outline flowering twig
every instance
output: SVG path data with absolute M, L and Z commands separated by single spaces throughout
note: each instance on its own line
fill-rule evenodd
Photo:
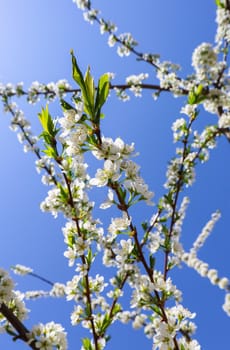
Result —
M 8 321 L 18 333 L 19 334 L 15 334 L 13 338 L 14 340 L 19 339 L 20 339 L 28 344 L 29 347 L 31 347 L 31 349 L 36 350 L 40 348 L 36 347 L 36 341 L 34 340 L 30 341 L 30 332 L 23 324 L 14 314 L 6 305 L 7 304 L 3 303 L 0 306 L 0 312 Z

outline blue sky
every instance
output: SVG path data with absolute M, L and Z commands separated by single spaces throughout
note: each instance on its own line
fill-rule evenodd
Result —
M 36 1 L 26 0 L 0 0 L 0 30 L 2 34 L 0 40 L 0 81 L 4 83 L 23 81 L 27 87 L 35 80 L 46 83 L 64 78 L 71 82 L 71 64 L 69 52 L 73 49 L 83 70 L 89 65 L 93 74 L 97 77 L 101 74 L 108 71 L 116 73 L 115 83 L 122 83 L 127 75 L 143 72 L 149 73 L 149 82 L 156 83 L 155 74 L 151 67 L 136 61 L 135 57 L 122 58 L 118 57 L 114 48 L 109 48 L 106 43 L 106 36 L 101 36 L 96 25 L 92 26 L 83 21 L 82 14 L 70 0 L 63 1 L 45 0 Z M 14 264 L 19 263 L 33 267 L 36 272 L 54 281 L 66 282 L 73 272 L 68 268 L 67 261 L 63 256 L 64 246 L 61 228 L 63 223 L 62 218 L 55 220 L 48 214 L 40 213 L 39 204 L 46 195 L 47 188 L 42 185 L 34 167 L 34 155 L 24 154 L 15 134 L 9 130 L 9 116 L 1 113 L 0 124 L 0 145 L 1 149 L 0 214 L 1 225 L 0 266 L 7 269 Z M 159 53 L 164 60 L 169 60 L 182 65 L 181 76 L 192 72 L 191 55 L 195 47 L 202 42 L 212 42 L 215 34 L 215 1 L 203 0 L 186 1 L 182 0 L 172 1 L 113 1 L 97 0 L 92 5 L 101 10 L 103 15 L 116 23 L 120 32 L 131 32 L 140 44 L 139 51 Z M 179 112 L 183 99 L 175 99 L 165 94 L 155 103 L 150 92 L 144 92 L 142 99 L 132 97 L 130 102 L 122 103 L 113 94 L 104 110 L 106 117 L 103 124 L 105 135 L 113 137 L 121 136 L 128 143 L 134 141 L 140 155 L 136 160 L 142 167 L 142 175 L 155 193 L 155 203 L 162 194 L 167 163 L 174 154 L 175 146 L 172 142 L 171 123 L 180 116 Z M 219 147 L 212 152 L 210 162 L 197 168 L 197 179 L 193 188 L 188 190 L 191 200 L 183 231 L 183 240 L 185 248 L 189 248 L 202 228 L 216 209 L 221 209 L 222 217 L 213 232 L 199 256 L 224 276 L 230 276 L 229 251 L 230 238 L 229 231 L 229 213 L 230 209 L 229 190 L 230 167 L 227 160 L 229 155 L 229 145 L 225 139 L 219 141 Z M 224 293 L 191 270 L 184 268 L 175 274 L 176 285 L 184 292 L 184 304 L 197 314 L 197 338 L 204 349 L 228 348 L 230 340 L 229 332 L 230 320 L 221 309 L 224 299 Z M 62 301 L 48 299 L 29 303 L 31 316 L 27 323 L 28 327 L 35 323 L 53 320 L 63 323 L 69 332 L 69 349 L 79 348 L 82 334 L 80 328 L 72 328 L 67 316 L 73 306 Z M 144 338 L 141 331 L 132 331 L 131 327 L 115 327 L 112 331 L 113 337 L 108 346 L 110 350 L 132 346 L 133 350 L 138 350 L 142 345 L 151 348 L 151 343 Z M 28 106 L 22 100 L 22 105 L 36 132 L 39 132 L 37 113 L 42 105 Z M 17 279 L 19 289 L 41 289 L 47 287 L 30 277 Z M 0 349 L 25 350 L 27 346 L 19 342 L 12 344 L 10 337 L 0 336 Z M 143 208 L 136 213 L 136 221 L 149 218 L 152 210 Z M 201 112 L 200 125 L 215 122 L 215 117 Z M 51 111 L 59 116 L 61 112 L 57 104 Z M 109 219 L 109 212 L 97 215 L 106 215 L 105 220 Z

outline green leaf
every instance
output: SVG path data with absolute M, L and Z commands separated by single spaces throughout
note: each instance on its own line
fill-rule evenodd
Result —
M 87 303 L 85 309 L 84 308 L 85 314 L 87 317 L 87 318 L 91 316 L 91 307 L 89 303 Z
M 87 101 L 91 108 L 92 109 L 93 109 L 94 103 L 95 88 L 94 84 L 94 80 L 91 74 L 90 73 L 90 68 L 89 66 L 86 72 L 84 80 L 85 82 L 85 86 L 87 94 Z
M 69 197 L 68 190 L 63 187 L 59 182 L 57 185 L 60 190 L 60 196 L 63 202 L 68 203 Z
M 41 109 L 43 110 L 38 114 L 40 122 L 42 126 L 44 131 L 43 136 L 44 138 L 44 133 L 53 137 L 57 134 L 58 130 L 55 127 L 54 123 L 50 114 L 49 115 L 48 105 L 46 105 L 46 107 Z
M 86 113 L 90 116 L 93 117 L 94 111 L 94 100 L 92 97 L 92 78 L 90 74 L 90 70 L 88 69 L 85 76 L 85 80 L 84 81 L 83 75 L 77 63 L 76 57 L 74 55 L 73 50 L 71 51 L 72 61 L 72 74 L 73 78 L 77 84 L 78 84 L 81 89 L 84 104 L 84 108 L 85 112 Z
M 116 303 L 115 307 L 114 305 L 112 316 L 116 315 L 117 313 L 121 311 L 121 307 L 120 304 Z
M 142 222 L 141 225 L 144 231 L 146 231 L 148 228 L 148 222 L 146 221 L 144 222 Z
M 75 81 L 80 87 L 83 90 L 85 87 L 84 83 L 84 79 L 80 69 L 77 63 L 76 56 L 75 58 L 73 50 L 71 50 L 72 62 L 72 76 Z
M 194 92 L 195 91 L 190 91 L 188 97 L 188 103 L 191 105 L 196 104 L 196 96 Z
M 225 5 L 220 1 L 222 0 L 215 0 L 217 6 L 221 8 L 225 8 Z
M 60 102 L 63 109 L 65 111 L 74 109 L 69 103 L 62 99 L 61 98 Z
M 203 91 L 203 86 L 204 85 L 200 84 L 196 87 L 195 91 L 196 95 L 197 96 L 201 95 L 201 94 Z
M 164 196 L 166 203 L 170 205 L 171 206 L 173 206 L 173 193 L 171 192 L 167 193 L 169 194 L 164 195 Z
M 88 253 L 86 257 L 87 264 L 89 268 L 90 268 L 93 258 L 93 254 L 91 249 L 88 249 Z
M 206 99 L 206 97 L 204 93 L 204 89 L 202 84 L 199 84 L 198 86 L 192 89 L 193 90 L 189 92 L 188 98 L 188 102 L 190 105 L 202 103 L 201 102 Z
M 47 146 L 47 148 L 43 151 L 48 157 L 55 158 L 57 157 L 57 153 L 55 149 L 53 147 Z
M 95 113 L 96 121 L 95 119 L 96 124 L 99 124 L 100 118 L 101 120 L 104 116 L 105 115 L 101 114 L 101 109 L 105 102 L 106 102 L 109 92 L 109 88 L 110 84 L 109 82 L 109 78 L 108 74 L 105 74 L 101 76 L 98 82 L 97 95 L 96 94 L 95 109 Z
M 155 265 L 155 260 L 156 260 L 152 255 L 149 257 L 149 261 L 151 269 L 153 270 Z
M 122 188 L 120 185 L 117 189 L 118 192 L 120 197 L 124 200 L 122 201 L 125 202 L 127 192 L 125 188 Z
M 68 246 L 72 248 L 75 242 L 75 240 L 74 236 L 70 235 L 68 235 L 67 238 L 67 242 Z
M 86 350 L 93 350 L 90 339 L 88 338 L 83 338 L 82 340 L 83 348 Z
M 90 73 L 90 69 L 88 68 L 86 73 L 85 76 L 84 89 L 82 89 L 82 94 L 84 105 L 84 110 L 92 119 L 94 122 L 94 96 L 95 90 L 94 92 L 95 87 L 94 86 L 94 82 L 92 77 Z
M 48 111 L 48 107 L 47 105 L 45 109 L 43 108 L 42 107 L 42 112 L 38 114 L 40 122 L 43 128 L 47 133 L 48 131 L 48 126 L 47 128 L 48 122 L 48 115 L 49 115 Z
M 110 325 L 112 321 L 112 319 L 107 312 L 104 316 L 104 318 L 102 320 L 96 321 L 96 327 L 97 325 L 99 335 L 102 336 L 105 334 L 106 330 Z
M 163 247 L 166 252 L 170 252 L 171 248 L 171 240 L 169 236 L 170 235 L 165 235 L 165 239 Z
M 96 100 L 96 108 L 97 110 L 101 109 L 105 102 L 106 102 L 109 92 L 109 87 L 110 83 L 109 82 L 109 78 L 108 74 L 105 74 L 101 76 L 98 83 L 98 86 Z
M 161 316 L 162 316 L 162 313 L 160 309 L 157 305 L 156 306 L 155 304 L 151 306 L 151 309 L 157 314 Z

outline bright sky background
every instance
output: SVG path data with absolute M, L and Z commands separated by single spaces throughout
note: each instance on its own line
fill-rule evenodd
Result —
M 66 78 L 73 84 L 71 77 L 71 64 L 69 52 L 72 47 L 83 70 L 90 64 L 92 72 L 96 77 L 105 72 L 116 72 L 115 83 L 123 83 L 126 76 L 143 72 L 149 72 L 149 83 L 156 82 L 155 73 L 149 66 L 135 61 L 135 57 L 123 58 L 118 57 L 115 49 L 108 48 L 106 35 L 101 37 L 97 25 L 92 26 L 83 21 L 82 14 L 70 0 L 19 0 L 0 0 L 0 79 L 3 83 L 24 81 L 26 88 L 35 80 L 46 83 Z M 62 218 L 54 220 L 52 215 L 40 213 L 39 204 L 46 197 L 47 188 L 42 185 L 34 166 L 35 157 L 31 154 L 24 154 L 15 134 L 9 130 L 9 116 L 1 113 L 0 121 L 1 176 L 0 187 L 1 198 L 0 205 L 1 238 L 0 251 L 0 266 L 7 269 L 18 263 L 33 267 L 37 273 L 54 281 L 64 282 L 71 278 L 72 272 L 63 256 L 64 246 L 61 229 L 63 222 Z M 183 68 L 181 76 L 192 72 L 191 55 L 195 47 L 202 42 L 212 42 L 215 34 L 215 7 L 214 0 L 172 1 L 95 0 L 92 6 L 101 10 L 104 17 L 116 23 L 120 32 L 131 32 L 140 44 L 139 50 L 143 52 L 160 53 L 162 59 L 180 63 Z M 134 141 L 140 155 L 135 161 L 142 165 L 142 175 L 155 193 L 155 203 L 162 194 L 167 163 L 173 155 L 175 147 L 172 142 L 171 123 L 178 118 L 183 99 L 174 99 L 165 93 L 156 103 L 151 96 L 151 92 L 146 91 L 141 99 L 132 97 L 130 102 L 120 102 L 113 94 L 105 108 L 104 135 L 114 137 L 120 136 L 128 143 Z M 200 253 L 200 258 L 207 261 L 212 268 L 217 268 L 222 276 L 230 276 L 229 250 L 230 242 L 229 221 L 230 205 L 229 192 L 230 188 L 229 143 L 224 139 L 219 141 L 219 147 L 212 152 L 210 163 L 198 167 L 196 184 L 186 193 L 192 196 L 184 226 L 183 235 L 184 245 L 188 250 L 202 228 L 216 209 L 220 209 L 223 214 L 213 233 Z M 198 326 L 196 336 L 204 350 L 225 349 L 229 348 L 230 338 L 230 320 L 222 310 L 224 299 L 224 293 L 191 270 L 184 268 L 176 272 L 174 282 L 184 293 L 184 305 L 197 314 L 196 322 Z M 48 299 L 28 303 L 32 317 L 25 323 L 29 327 L 38 322 L 47 322 L 52 320 L 62 323 L 69 332 L 69 349 L 80 349 L 80 339 L 83 335 L 80 327 L 72 328 L 68 317 L 73 304 L 60 300 Z M 151 343 L 143 336 L 142 331 L 133 331 L 131 327 L 117 326 L 110 331 L 113 337 L 108 346 L 108 350 L 131 348 L 137 350 L 142 346 L 151 350 Z M 29 277 L 17 278 L 18 288 L 22 290 L 44 289 L 48 287 Z M 13 344 L 9 336 L 0 336 L 0 349 L 26 350 L 27 346 L 19 341 Z M 37 105 L 33 107 L 22 103 L 28 118 L 38 133 L 37 113 L 41 106 Z M 139 222 L 151 216 L 151 209 L 145 207 L 134 214 Z M 215 117 L 201 112 L 200 125 L 215 122 Z M 98 212 L 98 216 L 108 221 L 111 212 Z M 57 105 L 50 109 L 59 116 L 61 112 Z M 101 198 L 97 195 L 96 200 Z

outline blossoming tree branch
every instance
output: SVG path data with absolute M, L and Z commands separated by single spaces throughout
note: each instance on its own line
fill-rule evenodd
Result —
M 82 339 L 82 350 L 102 350 L 110 339 L 110 326 L 116 322 L 132 323 L 134 329 L 143 328 L 145 336 L 152 340 L 152 350 L 198 350 L 202 348 L 196 339 L 196 315 L 183 304 L 182 293 L 174 283 L 170 274 L 179 267 L 186 266 L 224 291 L 223 310 L 230 317 L 230 285 L 227 277 L 219 276 L 218 271 L 199 258 L 198 254 L 220 216 L 220 211 L 214 212 L 189 250 L 184 249 L 181 240 L 182 226 L 189 200 L 183 193 L 185 188 L 193 185 L 197 165 L 208 162 L 210 153 L 217 145 L 217 138 L 230 139 L 229 67 L 228 62 L 230 35 L 230 0 L 216 0 L 216 14 L 217 30 L 214 43 L 203 43 L 194 50 L 192 57 L 193 74 L 184 78 L 180 77 L 178 65 L 161 60 L 159 55 L 139 52 L 137 43 L 130 33 L 117 34 L 117 26 L 101 17 L 99 11 L 93 8 L 90 0 L 74 0 L 77 7 L 82 10 L 85 20 L 98 25 L 102 34 L 107 33 L 109 46 L 116 46 L 119 57 L 131 55 L 151 66 L 159 81 L 159 85 L 146 82 L 148 74 L 130 75 L 123 84 L 113 83 L 113 74 L 105 73 L 96 82 L 90 70 L 80 67 L 75 53 L 71 50 L 73 87 L 65 80 L 47 84 L 34 83 L 26 90 L 21 83 L 14 86 L 10 84 L 0 86 L 0 95 L 6 112 L 11 115 L 11 129 L 17 132 L 25 151 L 33 152 L 36 160 L 36 168 L 42 176 L 42 183 L 48 187 L 47 196 L 41 204 L 41 211 L 49 212 L 55 217 L 61 214 L 64 218 L 63 232 L 66 249 L 64 253 L 73 272 L 72 279 L 64 283 L 54 283 L 35 273 L 31 268 L 19 264 L 11 268 L 14 272 L 23 275 L 29 274 L 43 281 L 50 289 L 46 291 L 21 293 L 15 290 L 14 282 L 6 270 L 0 269 L 0 330 L 7 333 L 15 341 L 24 342 L 32 349 L 67 349 L 67 334 L 62 325 L 52 321 L 46 324 L 40 323 L 28 330 L 26 324 L 27 309 L 26 304 L 27 299 L 45 296 L 59 297 L 74 301 L 74 307 L 70 316 L 72 325 L 87 329 L 89 335 Z M 176 151 L 169 162 L 166 173 L 165 192 L 157 203 L 151 202 L 154 194 L 142 177 L 140 167 L 133 159 L 137 154 L 133 143 L 128 144 L 119 137 L 113 139 L 104 133 L 101 121 L 104 117 L 103 108 L 114 91 L 121 100 L 127 100 L 131 93 L 140 97 L 143 89 L 152 91 L 154 98 L 160 98 L 162 93 L 167 93 L 186 101 L 181 107 L 182 118 L 174 120 L 172 126 L 173 139 L 176 144 Z M 42 132 L 37 136 L 33 134 L 29 122 L 15 101 L 25 96 L 29 103 L 36 104 L 41 96 L 48 101 L 38 115 Z M 201 105 L 206 112 L 217 115 L 216 124 L 205 126 L 201 132 L 195 128 Z M 116 208 L 117 217 L 112 217 L 108 227 L 95 216 L 94 208 L 97 204 L 103 211 L 111 207 Z M 135 217 L 135 205 L 152 206 L 152 215 L 139 222 Z M 98 168 L 93 176 L 89 174 L 86 157 L 89 153 L 98 161 Z M 62 117 L 51 116 L 50 105 L 54 100 L 59 101 Z M 95 187 L 102 189 L 101 203 L 94 203 L 92 192 Z M 112 277 L 107 279 L 103 273 L 110 268 Z M 102 266 L 95 275 L 94 264 Z M 124 304 L 124 299 L 129 297 L 129 305 Z M 106 189 L 107 197 L 103 198 Z

